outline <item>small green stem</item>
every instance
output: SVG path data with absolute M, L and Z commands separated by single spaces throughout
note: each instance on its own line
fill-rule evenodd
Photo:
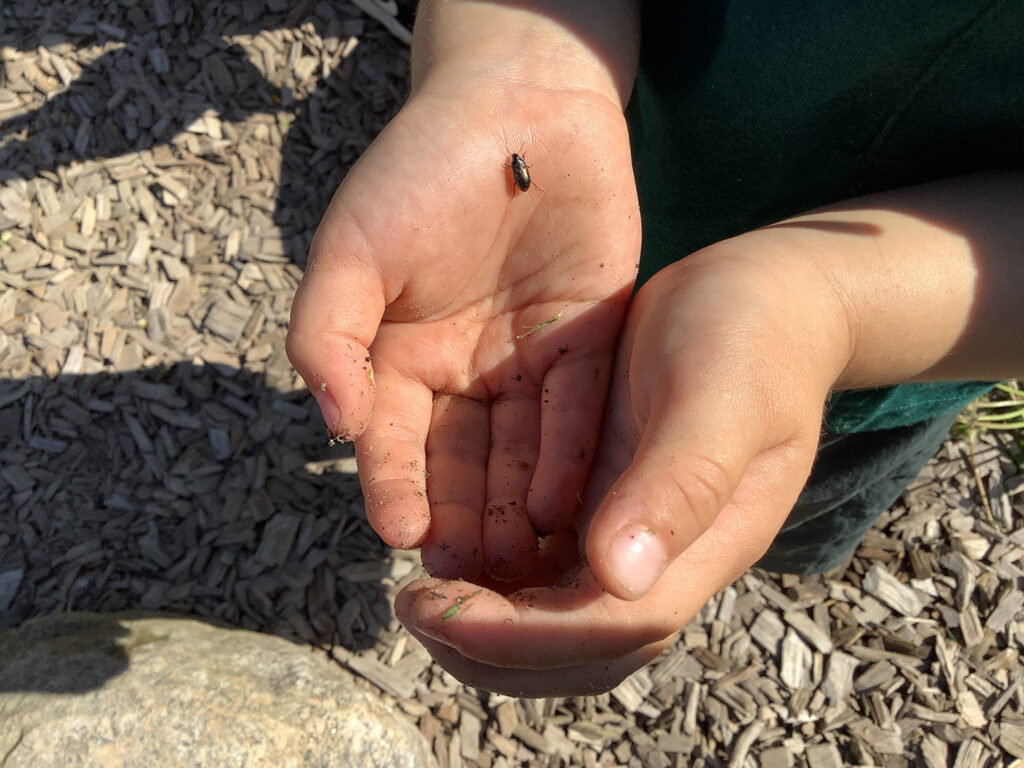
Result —
M 442 615 L 442 620 L 446 620 L 456 615 L 463 604 L 480 593 L 483 589 L 479 589 L 470 594 L 458 597 L 453 605 L 448 608 Z
M 560 319 L 562 313 L 561 311 L 553 317 L 543 321 L 540 323 L 527 329 L 525 333 L 516 336 L 517 341 L 527 337 Z

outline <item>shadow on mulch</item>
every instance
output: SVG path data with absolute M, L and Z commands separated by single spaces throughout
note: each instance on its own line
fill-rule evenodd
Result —
M 14 627 L 33 616 L 74 611 L 111 613 L 129 610 L 170 611 L 324 646 L 340 645 L 354 651 L 373 646 L 393 616 L 385 579 L 397 580 L 413 567 L 409 561 L 394 560 L 364 519 L 358 479 L 351 472 L 351 445 L 329 446 L 314 400 L 304 391 L 281 392 L 267 386 L 260 375 L 226 366 L 181 364 L 126 373 L 0 381 L 0 609 L 0 630 Z
M 239 122 L 255 114 L 288 115 L 282 153 L 280 185 L 273 215 L 291 259 L 303 266 L 313 231 L 344 174 L 396 112 L 408 90 L 409 51 L 374 22 L 340 0 L 226 0 L 165 3 L 166 17 L 156 11 L 158 3 L 142 3 L 125 11 L 116 4 L 93 7 L 78 0 L 61 0 L 42 4 L 32 2 L 5 4 L 0 17 L 0 45 L 25 50 L 71 43 L 77 49 L 109 43 L 117 46 L 85 65 L 81 74 L 33 111 L 0 121 L 0 179 L 32 179 L 77 161 L 102 161 L 170 142 L 207 111 L 214 110 L 224 121 Z M 231 37 L 311 24 L 321 37 L 346 37 L 345 23 L 366 27 L 354 52 L 334 70 L 299 89 L 309 91 L 308 98 L 268 81 Z M 12 85 L 0 68 L 0 88 Z M 411 14 L 403 1 L 403 20 Z
M 0 631 L 36 615 L 74 611 L 158 610 L 182 613 L 324 646 L 339 644 L 353 651 L 371 647 L 392 616 L 381 578 L 393 574 L 386 549 L 364 521 L 357 477 L 336 469 L 336 459 L 352 456 L 350 446 L 329 447 L 315 406 L 306 392 L 278 392 L 255 373 L 219 366 L 180 365 L 116 374 L 0 381 Z M 256 114 L 288 114 L 274 217 L 290 257 L 301 265 L 316 226 L 342 176 L 394 113 L 408 88 L 408 50 L 374 22 L 339 0 L 223 0 L 123 5 L 65 0 L 40 4 L 29 0 L 0 7 L 0 47 L 31 50 L 70 44 L 77 50 L 111 44 L 65 87 L 28 113 L 0 120 L 0 179 L 33 179 L 76 162 L 108 160 L 168 143 L 211 109 L 224 121 L 237 122 Z M 334 72 L 315 71 L 314 82 L 291 88 L 268 82 L 232 37 L 307 25 L 324 38 L 358 34 L 360 45 Z M 0 88 L 26 84 L 0 67 Z M 403 22 L 409 24 L 409 3 L 402 1 Z

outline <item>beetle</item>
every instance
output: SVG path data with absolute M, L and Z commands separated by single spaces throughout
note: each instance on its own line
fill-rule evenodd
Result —
M 517 187 L 523 192 L 527 192 L 531 184 L 531 179 L 528 166 L 519 154 L 513 152 L 511 164 L 509 167 L 512 171 L 514 180 Z
M 530 175 L 529 168 L 522 156 L 517 153 L 511 153 L 511 164 L 503 166 L 512 170 L 513 179 L 517 188 L 523 192 L 527 192 L 532 184 L 543 191 L 541 187 L 533 183 Z M 515 190 L 512 191 L 514 196 Z

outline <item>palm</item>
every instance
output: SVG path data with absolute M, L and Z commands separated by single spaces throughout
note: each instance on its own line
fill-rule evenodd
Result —
M 612 107 L 581 100 L 567 104 L 564 94 L 531 93 L 528 108 L 496 116 L 467 102 L 412 100 L 352 171 L 330 207 L 314 244 L 309 273 L 296 300 L 290 346 L 294 361 L 315 392 L 316 378 L 330 384 L 343 414 L 338 430 L 364 434 L 356 444 L 369 517 L 384 538 L 398 547 L 424 543 L 424 561 L 438 575 L 475 577 L 483 566 L 494 577 L 513 580 L 531 569 L 536 550 L 536 531 L 567 527 L 595 445 L 612 355 L 635 270 L 639 247 L 639 220 L 623 118 Z M 521 148 L 536 185 L 525 194 L 514 188 L 506 163 Z M 375 403 L 370 413 L 365 348 L 370 349 L 375 377 Z

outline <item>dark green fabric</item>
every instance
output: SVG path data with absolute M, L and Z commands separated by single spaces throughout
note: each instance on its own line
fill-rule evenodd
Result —
M 992 383 L 964 382 L 936 382 L 932 383 L 909 384 L 875 390 L 848 391 L 839 394 L 832 399 L 826 412 L 825 427 L 829 432 L 842 433 L 887 429 L 897 426 L 913 424 L 949 412 L 958 412 L 968 403 L 991 389 Z
M 1024 3 L 965 0 L 826 0 L 780 3 L 709 0 L 678 2 L 645 1 L 641 68 L 628 111 L 644 230 L 640 283 L 663 267 L 706 245 L 815 207 L 861 195 L 978 170 L 1024 168 Z M 958 409 L 991 387 L 990 383 L 908 385 L 833 396 L 826 420 L 829 429 L 854 432 L 894 427 Z

